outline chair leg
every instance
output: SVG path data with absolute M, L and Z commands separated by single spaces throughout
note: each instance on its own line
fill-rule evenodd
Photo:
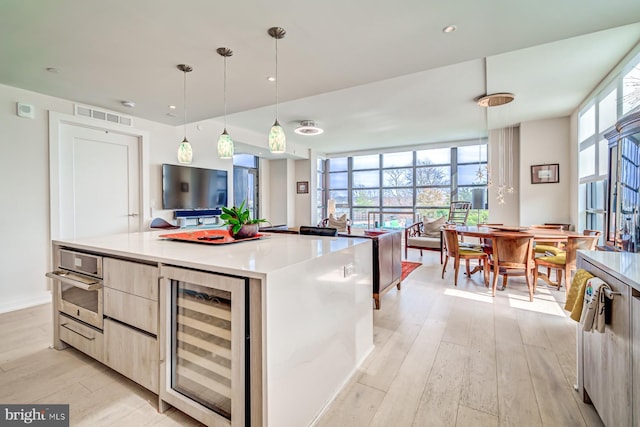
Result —
M 449 258 L 449 256 L 447 255 L 444 262 L 442 272 L 442 279 L 444 279 L 444 275 L 446 270 L 446 268 Z
M 534 270 L 533 271 L 533 293 L 535 293 L 537 285 L 539 271 L 538 273 L 538 266 L 535 266 Z
M 466 271 L 467 277 L 471 278 L 470 265 L 470 260 L 468 259 L 466 259 Z
M 486 258 L 482 260 L 483 266 L 484 279 L 485 287 L 489 287 L 489 268 L 488 258 Z
M 508 276 L 505 271 L 505 274 L 503 276 L 503 282 L 502 284 L 503 290 L 506 290 L 508 282 Z
M 557 290 L 560 290 L 562 282 L 562 280 L 563 272 L 562 272 L 558 269 L 556 269 L 557 283 Z
M 571 283 L 571 271 L 570 269 L 565 267 L 564 273 L 565 277 L 566 294 L 567 293 L 568 294 L 570 289 Z
M 460 263 L 460 258 L 455 258 L 455 265 L 454 282 L 454 286 L 456 286 L 457 288 L 457 283 L 459 271 Z

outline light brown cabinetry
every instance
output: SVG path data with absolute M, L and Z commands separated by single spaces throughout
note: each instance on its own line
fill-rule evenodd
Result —
M 155 393 L 159 393 L 159 347 L 157 338 L 158 330 L 158 266 L 105 257 L 104 262 L 104 363 L 108 366 L 147 388 Z
M 158 343 L 156 338 L 110 319 L 105 319 L 104 326 L 104 363 L 113 369 L 155 393 L 158 394 L 159 373 L 158 369 L 159 363 L 159 356 Z
M 605 425 L 610 426 L 633 425 L 633 405 L 637 405 L 631 391 L 638 388 L 638 382 L 632 384 L 633 374 L 637 374 L 639 353 L 632 354 L 633 347 L 638 347 L 640 339 L 634 329 L 636 342 L 632 343 L 632 325 L 638 324 L 640 303 L 634 302 L 632 314 L 632 293 L 636 291 L 601 268 L 579 255 L 578 266 L 606 282 L 616 294 L 610 305 L 611 318 L 603 333 L 595 332 L 584 332 L 578 324 L 578 381 L 584 400 L 593 404 Z
M 63 314 L 59 314 L 57 323 L 59 339 L 99 361 L 103 362 L 103 335 L 100 331 L 85 324 L 77 321 Z

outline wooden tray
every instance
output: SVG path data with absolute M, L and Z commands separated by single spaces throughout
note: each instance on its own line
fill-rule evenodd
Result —
M 165 239 L 213 245 L 219 245 L 237 243 L 252 240 L 256 240 L 262 238 L 265 234 L 258 234 L 253 237 L 241 239 L 235 239 L 230 236 L 229 232 L 226 230 L 203 230 L 188 232 L 175 233 L 159 235 L 159 237 Z

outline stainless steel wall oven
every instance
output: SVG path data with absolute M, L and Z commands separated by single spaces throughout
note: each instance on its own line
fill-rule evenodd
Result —
M 59 311 L 69 316 L 102 330 L 103 326 L 103 260 L 101 256 L 73 251 L 62 248 L 59 252 L 59 258 L 56 270 L 45 275 L 60 282 L 55 296 Z

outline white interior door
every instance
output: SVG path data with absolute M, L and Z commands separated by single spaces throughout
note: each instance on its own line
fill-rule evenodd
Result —
M 61 123 L 60 127 L 58 160 L 59 182 L 60 238 L 72 238 L 138 231 L 140 226 L 140 206 L 139 141 L 137 137 L 104 130 L 90 128 Z

